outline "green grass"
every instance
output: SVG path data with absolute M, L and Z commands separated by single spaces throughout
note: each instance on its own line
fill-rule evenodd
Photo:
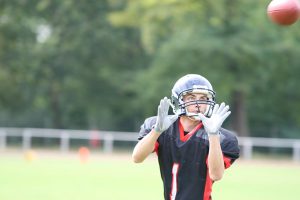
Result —
M 133 164 L 130 160 L 123 156 L 119 159 L 100 159 L 94 157 L 88 163 L 82 164 L 74 157 L 67 156 L 49 157 L 40 158 L 31 162 L 27 162 L 21 157 L 0 156 L 0 200 L 33 200 L 37 199 L 48 200 L 141 200 L 158 200 L 162 199 L 162 184 L 160 178 L 158 165 L 156 161 L 152 159 L 147 160 L 142 164 Z M 300 164 L 283 164 L 281 160 L 278 164 L 274 163 L 261 163 L 255 164 L 248 162 L 237 162 L 230 168 L 226 172 L 222 180 L 214 184 L 213 191 L 213 200 L 279 200 L 285 199 L 294 200 L 299 199 L 300 195 L 299 185 L 300 173 Z
M 285 199 L 294 200 L 298 200 L 300 196 L 299 184 L 300 172 L 300 165 L 291 164 L 283 164 L 284 161 L 274 162 L 268 163 L 268 161 L 262 164 L 261 161 L 258 163 L 243 163 L 239 164 L 238 162 L 230 168 L 226 170 L 226 172 L 222 180 L 214 184 L 214 199 L 251 200 L 280 200 Z

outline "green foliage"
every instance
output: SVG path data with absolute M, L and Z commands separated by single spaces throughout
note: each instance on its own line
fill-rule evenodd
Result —
M 0 61 L 1 65 L 8 70 L 14 69 L 19 71 L 10 75 L 14 78 L 8 78 L 11 89 L 7 88 L 10 93 L 2 92 L 3 106 L 11 109 L 16 100 L 7 99 L 15 93 L 20 94 L 20 101 L 23 97 L 25 102 L 19 102 L 18 116 L 26 117 L 27 126 L 52 127 L 59 128 L 82 128 L 119 129 L 113 127 L 119 127 L 125 129 L 132 127 L 132 123 L 124 122 L 124 115 L 129 112 L 120 103 L 120 99 L 127 101 L 126 96 L 127 91 L 126 82 L 130 82 L 133 78 L 133 72 L 139 65 L 143 52 L 138 41 L 137 33 L 129 28 L 119 29 L 112 27 L 108 21 L 106 16 L 113 7 L 106 1 L 89 3 L 70 0 L 64 1 L 52 1 L 44 0 L 40 1 L 5 2 L 2 7 L 5 12 L 1 16 L 5 23 L 1 24 L 1 28 L 8 33 L 2 32 L 0 38 L 4 38 L 2 50 Z M 24 126 L 24 123 L 11 119 L 3 119 L 3 125 Z M 16 77 L 20 77 L 20 89 L 11 84 Z M 8 72 L 2 72 L 5 79 Z
M 170 2 L 166 0 L 154 3 L 150 5 L 136 1 L 129 1 L 126 11 L 113 15 L 113 23 L 120 25 L 127 25 L 139 27 L 144 47 L 153 58 L 149 68 L 138 78 L 137 90 L 142 97 L 142 102 L 150 107 L 144 109 L 146 115 L 155 114 L 156 110 L 151 110 L 152 107 L 156 108 L 158 100 L 164 96 L 168 96 L 173 83 L 181 76 L 187 73 L 198 73 L 207 77 L 215 87 L 218 101 L 225 101 L 232 105 L 234 111 L 233 116 L 237 113 L 234 103 L 241 99 L 233 99 L 236 91 L 246 98 L 244 115 L 248 116 L 250 125 L 266 127 L 270 130 L 282 123 L 288 124 L 292 127 L 299 127 L 299 117 L 291 113 L 291 107 L 295 109 L 299 107 L 295 101 L 296 81 L 297 83 L 296 73 L 299 69 L 298 59 L 299 49 L 296 45 L 299 37 L 296 25 L 289 27 L 279 27 L 270 22 L 266 14 L 267 1 L 259 1 L 243 2 L 228 0 L 215 2 L 207 1 L 197 1 L 198 6 L 194 6 L 195 1 L 186 1 L 182 4 L 192 5 L 198 10 L 185 10 L 184 6 L 180 12 L 175 11 L 182 8 L 174 6 L 183 2 L 180 1 L 171 1 L 173 5 L 168 7 L 168 12 L 164 12 L 167 17 L 160 18 L 161 6 Z M 288 93 L 294 96 L 286 101 L 281 94 Z M 248 121 L 237 121 L 231 123 L 243 123 L 244 128 L 248 126 Z M 136 24 L 131 23 L 133 20 L 126 17 L 135 16 Z M 144 42 L 148 35 L 152 38 L 149 42 Z M 283 80 L 288 80 L 288 84 L 282 84 Z M 171 13 L 178 13 L 174 17 Z M 142 7 L 144 12 L 139 12 Z M 290 74 L 290 79 L 285 75 Z M 149 27 L 157 27 L 149 30 Z M 276 84 L 270 87 L 270 83 Z M 268 137 L 268 131 L 264 135 Z M 234 118 L 239 119 L 240 115 Z M 155 20 L 157 16 L 160 20 Z M 149 13 L 157 13 L 152 15 Z
M 231 105 L 233 112 L 230 125 L 242 124 L 246 131 L 248 126 L 252 135 L 261 136 L 274 136 L 273 130 L 283 130 L 274 135 L 281 137 L 298 137 L 295 130 L 300 129 L 298 79 L 300 62 L 298 58 L 300 51 L 297 45 L 300 40 L 298 24 L 288 27 L 280 27 L 270 22 L 266 14 L 266 8 L 269 1 L 247 1 L 227 0 L 215 1 L 201 0 L 155 0 L 135 1 L 107 0 L 99 2 L 80 2 L 72 0 L 54 1 L 47 0 L 7 1 L 0 1 L 0 126 L 21 126 L 61 128 L 121 130 L 137 130 L 145 117 L 156 114 L 157 104 L 162 97 L 170 95 L 173 84 L 180 77 L 188 73 L 200 73 L 209 79 L 217 92 L 217 102 L 225 101 Z M 246 101 L 238 99 L 236 92 Z M 235 102 L 243 102 L 242 108 Z M 239 122 L 240 117 L 247 119 Z M 257 129 L 265 130 L 262 134 Z M 242 113 L 242 117 L 237 114 Z

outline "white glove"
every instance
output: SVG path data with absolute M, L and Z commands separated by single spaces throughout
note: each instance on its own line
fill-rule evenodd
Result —
M 160 104 L 158 107 L 157 117 L 155 127 L 154 125 L 154 130 L 159 133 L 161 133 L 167 129 L 177 120 L 178 116 L 176 115 L 174 115 L 168 116 L 168 112 L 170 104 L 170 100 L 166 97 L 165 96 L 162 100 L 161 98 Z
M 227 104 L 226 107 L 224 102 L 220 104 L 222 105 L 216 104 L 214 107 L 212 114 L 210 118 L 208 118 L 201 113 L 198 114 L 200 119 L 202 122 L 206 132 L 210 135 L 215 135 L 219 134 L 219 129 L 221 128 L 222 124 L 227 117 L 231 114 L 231 111 L 229 111 L 229 107 Z

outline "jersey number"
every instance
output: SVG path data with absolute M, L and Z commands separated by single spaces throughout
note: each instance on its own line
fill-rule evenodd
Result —
M 172 169 L 172 183 L 171 187 L 170 200 L 175 200 L 177 191 L 177 177 L 178 173 L 179 163 L 174 163 Z

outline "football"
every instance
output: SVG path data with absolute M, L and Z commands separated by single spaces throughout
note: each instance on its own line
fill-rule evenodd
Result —
M 269 4 L 267 8 L 267 13 L 271 21 L 277 24 L 285 26 L 291 25 L 295 23 L 298 19 L 300 15 L 300 4 L 298 0 L 272 0 Z

